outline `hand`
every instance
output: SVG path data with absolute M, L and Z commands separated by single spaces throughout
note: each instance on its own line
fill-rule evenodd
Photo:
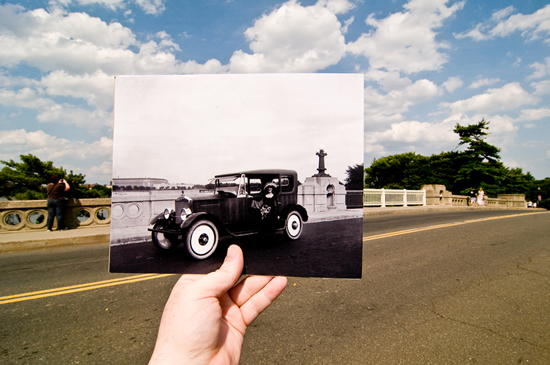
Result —
M 244 264 L 242 250 L 237 245 L 231 245 L 225 260 L 220 269 L 207 275 L 183 275 L 176 284 L 165 307 L 161 321 L 157 341 L 150 364 L 238 364 L 246 328 L 283 292 L 288 280 L 283 277 L 250 276 L 233 287 L 240 277 Z

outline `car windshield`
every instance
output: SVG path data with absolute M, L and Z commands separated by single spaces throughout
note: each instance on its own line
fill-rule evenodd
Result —
M 231 176 L 218 177 L 211 180 L 207 185 L 214 188 L 214 193 L 219 193 L 232 194 L 236 196 L 240 195 L 245 194 L 245 185 L 244 176 L 239 176 L 235 175 Z

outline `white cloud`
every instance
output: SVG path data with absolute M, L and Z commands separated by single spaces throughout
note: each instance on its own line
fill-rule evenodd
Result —
M 340 23 L 334 13 L 326 7 L 318 5 L 303 7 L 295 0 L 291 0 L 268 14 L 264 15 L 255 21 L 253 26 L 245 31 L 245 36 L 250 42 L 250 49 L 255 53 L 251 54 L 246 53 L 241 50 L 235 52 L 230 60 L 230 71 L 235 72 L 314 72 L 335 64 L 342 58 L 345 52 L 345 42 Z M 333 4 L 341 3 L 330 1 L 324 3 Z
M 405 121 L 392 124 L 388 130 L 372 133 L 367 139 L 368 142 L 382 143 L 387 142 L 413 143 L 426 142 L 442 144 L 446 144 L 450 141 L 456 140 L 456 136 L 452 130 L 452 125 L 447 122 L 437 123 L 433 123 L 413 121 Z
M 534 69 L 534 70 L 533 74 L 528 77 L 531 78 L 541 78 L 547 76 L 545 75 L 550 75 L 550 57 L 546 57 L 545 60 L 545 64 L 537 62 L 533 63 L 534 64 L 529 65 L 529 67 Z
M 349 27 L 353 22 L 355 18 L 352 15 L 352 17 L 344 22 L 344 26 L 342 28 L 342 32 L 343 34 L 347 33 Z
M 434 123 L 414 121 L 404 121 L 396 123 L 392 123 L 389 127 L 378 131 L 365 133 L 365 153 L 369 156 L 384 156 L 390 154 L 401 153 L 413 150 L 420 153 L 425 153 L 429 154 L 439 150 L 450 150 L 457 146 L 458 142 L 458 136 L 452 131 L 457 122 L 463 125 L 471 124 L 471 121 L 465 113 L 457 113 L 438 123 Z
M 470 38 L 471 38 L 476 41 L 482 41 L 491 39 L 490 35 L 485 34 L 484 31 L 485 27 L 481 24 L 477 24 L 474 29 L 471 30 L 467 32 L 461 33 L 457 33 L 453 34 L 457 39 Z
M 43 160 L 54 160 L 56 166 L 62 165 L 63 159 L 72 159 L 85 160 L 100 157 L 107 157 L 111 155 L 112 151 L 112 140 L 103 136 L 100 140 L 91 143 L 87 143 L 80 141 L 74 141 L 49 135 L 40 130 L 33 132 L 28 132 L 22 128 L 18 130 L 0 131 L 0 159 L 4 160 L 15 159 L 21 154 L 33 154 Z
M 89 170 L 93 173 L 99 175 L 106 175 L 111 176 L 112 172 L 112 162 L 110 161 L 105 161 L 98 166 L 94 166 Z
M 112 10 L 116 10 L 120 8 L 124 8 L 125 6 L 125 0 L 77 0 L 78 3 L 82 5 L 98 4 L 104 7 L 108 8 Z M 70 0 L 65 0 L 64 3 L 66 3 L 70 2 Z
M 462 87 L 463 83 L 463 81 L 458 77 L 449 77 L 447 81 L 446 81 L 442 84 L 448 92 L 452 92 L 461 87 Z
M 535 90 L 534 95 L 545 95 L 550 94 L 550 80 L 543 80 L 545 81 L 535 82 L 530 84 Z
M 0 89 L 0 104 L 2 105 L 15 107 L 30 108 L 34 109 L 37 108 L 43 108 L 48 107 L 54 104 L 52 100 L 38 96 L 35 90 L 26 87 L 16 91 L 5 89 Z
M 162 13 L 165 9 L 164 0 L 135 0 L 137 5 L 147 14 L 158 15 Z
M 112 90 L 114 83 L 114 78 L 98 70 L 93 74 L 75 75 L 71 75 L 64 71 L 61 70 L 52 72 L 40 80 L 40 86 L 45 88 L 45 92 L 50 95 L 57 96 L 69 96 L 75 98 L 81 98 L 86 100 L 89 106 L 97 106 L 102 110 L 107 110 L 112 106 L 113 100 Z
M 412 83 L 411 79 L 407 77 L 401 77 L 399 72 L 388 72 L 380 70 L 375 69 L 371 69 L 365 73 L 365 81 L 374 81 L 381 85 L 384 91 L 389 92 L 393 90 L 401 90 L 411 85 Z
M 500 22 L 492 29 L 490 31 L 490 35 L 504 37 L 518 31 L 522 32 L 522 36 L 526 37 L 532 40 L 550 35 L 550 5 L 546 5 L 546 6 L 536 11 L 535 13 L 527 15 L 519 14 L 512 15 L 507 19 Z
M 157 15 L 161 14 L 165 9 L 165 0 L 131 0 L 139 7 L 143 10 L 146 14 Z M 74 3 L 75 2 L 81 5 L 90 5 L 97 4 L 104 7 L 109 9 L 115 11 L 119 9 L 124 9 L 127 5 L 127 0 L 74 0 Z M 50 6 L 68 6 L 73 0 L 53 0 L 49 0 Z M 128 12 L 131 13 L 131 10 L 127 10 L 124 15 L 126 16 Z
M 40 122 L 54 122 L 79 126 L 88 129 L 96 129 L 105 126 L 112 126 L 112 113 L 100 110 L 99 109 L 91 111 L 73 106 L 66 103 L 62 105 L 54 102 L 53 100 L 39 96 L 36 91 L 29 88 L 23 88 L 16 91 L 4 89 L 0 89 L 0 104 L 7 106 L 34 109 L 38 111 L 37 120 Z
M 224 72 L 228 69 L 217 60 L 210 60 L 201 65 L 194 61 L 180 62 L 174 54 L 181 51 L 179 47 L 166 32 L 161 31 L 149 36 L 146 42 L 139 42 L 131 30 L 116 22 L 108 24 L 85 13 L 69 13 L 62 8 L 54 6 L 48 11 L 43 9 L 27 10 L 20 6 L 10 5 L 0 5 L 0 62 L 6 69 L 0 76 L 0 105 L 33 109 L 38 111 L 37 121 L 70 124 L 88 129 L 93 129 L 112 125 L 113 76 L 125 74 L 157 74 L 212 73 Z M 39 81 L 22 77 L 6 76 L 11 69 L 20 65 L 35 67 L 42 71 L 43 76 Z M 92 109 L 82 108 L 77 100 L 73 103 L 67 98 L 84 99 Z M 54 100 L 58 97 L 64 98 L 61 104 Z M 114 7 L 117 2 L 108 2 Z M 164 2 L 154 2 L 158 5 Z
M 69 74 L 93 74 L 99 70 L 107 75 L 134 74 L 172 74 L 185 73 L 190 69 L 194 72 L 222 72 L 227 69 L 218 62 L 214 70 L 215 61 L 209 61 L 203 67 L 192 61 L 185 63 L 178 60 L 173 53 L 180 49 L 165 32 L 156 33 L 155 38 L 143 43 L 139 42 L 131 30 L 116 22 L 108 24 L 85 13 L 70 13 L 57 9 L 50 12 L 40 9 L 28 11 L 19 6 L 6 5 L 0 7 L 0 35 L 0 62 L 6 67 L 10 68 L 22 63 L 39 68 L 43 72 L 63 70 Z
M 474 89 L 482 87 L 482 86 L 491 85 L 501 81 L 499 78 L 478 78 L 476 81 L 472 82 L 472 83 L 469 87 L 470 89 Z
M 511 110 L 525 105 L 536 104 L 539 99 L 526 92 L 517 81 L 506 85 L 501 88 L 495 89 L 488 89 L 485 93 L 476 95 L 468 99 L 458 101 L 451 103 L 440 103 L 441 107 L 450 109 L 453 113 L 473 111 L 478 112 L 492 112 L 506 110 Z
M 406 112 L 411 106 L 431 99 L 442 92 L 432 81 L 424 79 L 418 80 L 413 83 L 408 79 L 398 79 L 394 73 L 385 73 L 371 72 L 366 74 L 368 78 L 379 78 L 381 84 L 388 87 L 390 84 L 396 86 L 400 83 L 401 89 L 396 89 L 390 90 L 384 95 L 380 93 L 370 85 L 365 88 L 365 121 L 370 128 L 372 124 L 385 124 L 389 122 L 397 122 L 403 119 L 402 113 Z
M 511 15 L 515 10 L 512 6 L 496 11 L 488 22 L 484 24 L 482 23 L 477 24 L 473 30 L 459 34 L 454 35 L 458 38 L 464 38 L 469 37 L 477 41 L 492 39 L 499 37 L 505 37 L 511 34 L 520 31 L 521 35 L 529 40 L 533 40 L 542 38 L 547 38 L 550 34 L 550 5 L 547 5 L 532 14 L 525 15 L 523 14 L 517 14 Z M 550 40 L 546 39 L 545 42 L 549 42 Z
M 317 4 L 315 5 L 325 7 L 335 14 L 343 14 L 355 8 L 355 4 L 353 2 L 346 0 L 318 0 Z
M 434 30 L 441 27 L 444 21 L 463 8 L 464 2 L 457 2 L 450 7 L 446 7 L 447 0 L 426 1 L 422 0 L 412 0 L 404 5 L 405 11 L 393 14 L 381 20 L 376 20 L 373 13 L 367 17 L 366 24 L 376 29 L 366 33 L 362 34 L 360 38 L 348 44 L 348 51 L 357 55 L 362 55 L 369 59 L 371 68 L 411 73 L 429 70 L 438 70 L 448 61 L 448 56 L 438 51 L 449 47 L 446 43 L 436 41 L 437 34 Z
M 526 121 L 530 121 L 539 120 L 548 117 L 550 117 L 550 108 L 540 108 L 536 109 L 525 109 L 521 111 L 521 115 L 515 120 L 521 122 Z
M 112 113 L 103 111 L 98 109 L 91 111 L 68 104 L 55 104 L 49 107 L 40 109 L 37 117 L 37 121 L 42 122 L 48 122 L 72 125 L 88 129 L 98 129 L 105 126 L 111 127 L 113 123 Z

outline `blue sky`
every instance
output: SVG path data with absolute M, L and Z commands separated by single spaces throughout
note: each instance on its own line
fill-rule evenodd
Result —
M 85 174 L 87 182 L 107 183 L 111 180 L 113 119 L 113 77 L 117 75 L 298 72 L 305 73 L 362 73 L 365 80 L 365 160 L 367 167 L 374 158 L 412 151 L 427 155 L 455 149 L 459 140 L 452 131 L 455 124 L 475 123 L 482 119 L 491 121 L 488 141 L 502 149 L 501 156 L 506 167 L 520 167 L 540 180 L 550 176 L 550 51 L 550 5 L 541 0 L 463 1 L 427 0 L 371 1 L 332 0 L 275 2 L 271 1 L 70 0 L 34 1 L 8 1 L 0 1 L 0 159 L 7 160 L 30 153 L 64 168 Z

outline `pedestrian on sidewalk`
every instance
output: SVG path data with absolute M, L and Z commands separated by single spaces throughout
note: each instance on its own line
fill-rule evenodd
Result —
M 47 186 L 47 207 L 48 211 L 47 224 L 47 230 L 52 232 L 54 219 L 57 219 L 57 230 L 65 230 L 63 213 L 65 202 L 65 192 L 71 189 L 65 179 L 60 179 L 58 175 L 53 175 L 50 180 L 50 182 Z
M 469 195 L 470 199 L 470 203 L 472 206 L 476 206 L 477 204 L 477 195 L 474 189 L 475 188 L 471 188 Z
M 484 204 L 484 194 L 483 188 L 480 187 L 480 188 L 477 195 L 477 202 L 479 206 L 483 206 Z

